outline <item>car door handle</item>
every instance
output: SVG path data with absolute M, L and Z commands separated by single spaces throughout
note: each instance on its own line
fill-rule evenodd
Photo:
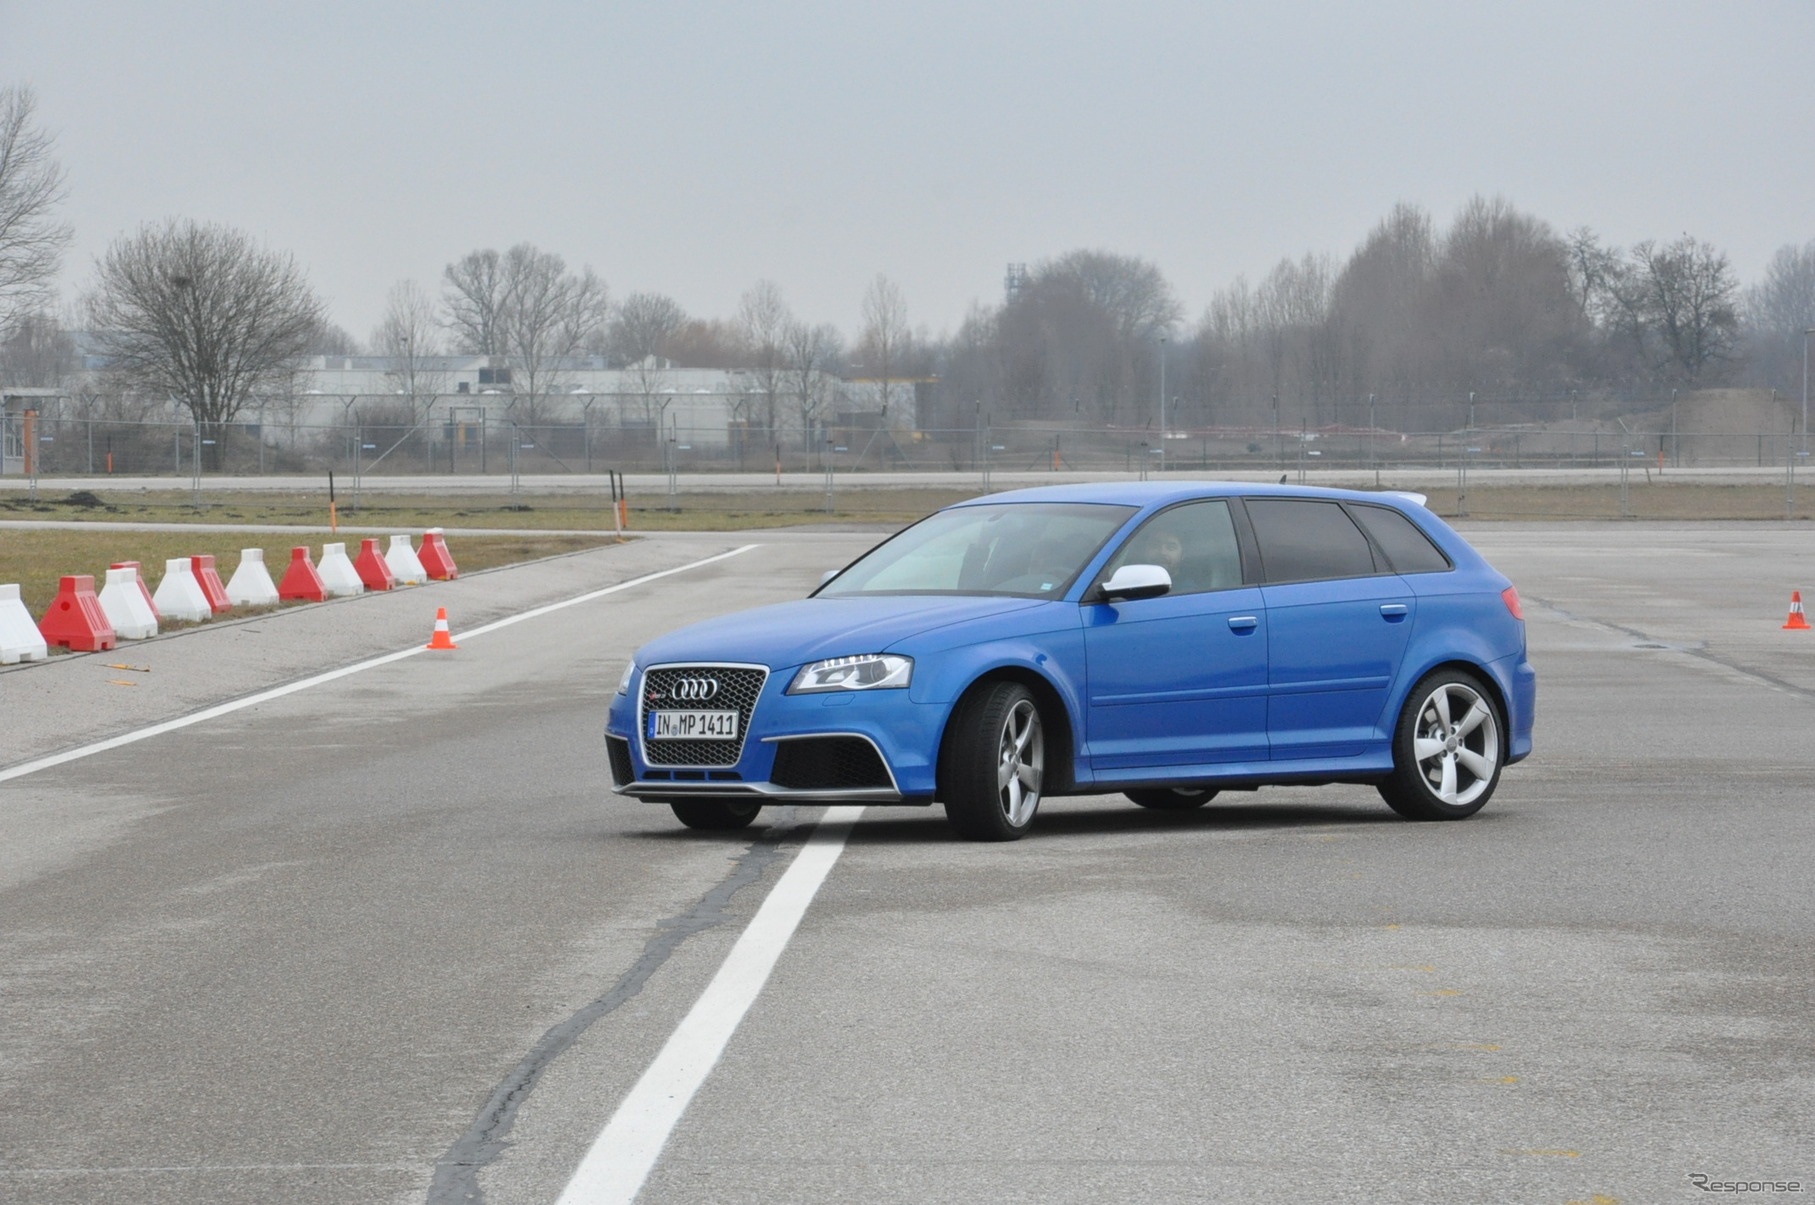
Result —
M 1380 606 L 1380 614 L 1390 622 L 1397 622 L 1403 620 L 1409 612 L 1406 604 L 1384 604 Z
M 1237 616 L 1228 618 L 1228 626 L 1236 632 L 1245 634 L 1253 631 L 1258 626 L 1258 619 L 1254 616 Z

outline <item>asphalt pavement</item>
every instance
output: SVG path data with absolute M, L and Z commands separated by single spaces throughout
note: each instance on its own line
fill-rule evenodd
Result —
M 1701 1199 L 1690 1178 L 1815 1183 L 1815 938 L 1808 869 L 1815 846 L 1815 633 L 1781 631 L 1791 589 L 1815 587 L 1815 532 L 1806 524 L 1473 525 L 1469 537 L 1521 587 L 1540 684 L 1537 749 L 1475 820 L 1439 826 L 1401 822 L 1365 787 L 1261 789 L 1185 814 L 1146 813 L 1110 796 L 1049 801 L 1027 840 L 999 846 L 954 841 L 938 809 L 868 809 L 752 1008 L 664 1148 L 639 1201 L 1665 1201 Z M 0 673 L 0 1191 L 6 1202 L 554 1201 L 593 1139 L 703 990 L 810 830 L 815 810 L 776 809 L 745 834 L 694 834 L 660 808 L 610 797 L 599 736 L 606 703 L 634 646 L 684 621 L 799 595 L 875 536 L 654 538 L 388 596 L 358 598 Z M 416 647 L 440 604 L 452 614 L 459 652 L 405 656 L 103 752 L 7 779 L 32 759 Z

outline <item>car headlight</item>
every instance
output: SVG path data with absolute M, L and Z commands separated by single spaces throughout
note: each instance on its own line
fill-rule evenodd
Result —
M 906 688 L 911 682 L 913 662 L 909 657 L 887 654 L 871 654 L 827 659 L 808 664 L 799 671 L 786 693 L 793 694 L 837 691 Z
M 636 669 L 636 665 L 633 658 L 626 666 L 616 691 L 619 696 L 628 694 Z

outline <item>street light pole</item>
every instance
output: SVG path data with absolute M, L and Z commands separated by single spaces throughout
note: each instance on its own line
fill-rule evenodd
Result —
M 1808 444 L 1809 367 L 1810 360 L 1809 347 L 1809 337 L 1815 334 L 1815 327 L 1804 330 L 1804 352 L 1802 406 L 1802 454 L 1807 455 L 1809 450 Z
M 1160 384 L 1159 405 L 1160 442 L 1159 447 L 1159 469 L 1163 476 L 1166 466 L 1166 434 L 1167 424 L 1166 401 L 1166 339 L 1163 335 L 1158 338 L 1159 358 L 1159 380 Z

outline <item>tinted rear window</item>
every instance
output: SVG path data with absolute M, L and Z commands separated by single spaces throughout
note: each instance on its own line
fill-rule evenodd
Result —
M 1393 508 L 1369 505 L 1356 505 L 1351 508 L 1352 514 L 1384 552 L 1393 569 L 1400 573 L 1442 572 L 1453 568 L 1446 556 L 1409 518 Z
M 1367 576 L 1377 573 L 1368 540 L 1339 504 L 1325 501 L 1268 498 L 1247 500 L 1245 505 L 1259 546 L 1267 582 L 1284 582 Z

